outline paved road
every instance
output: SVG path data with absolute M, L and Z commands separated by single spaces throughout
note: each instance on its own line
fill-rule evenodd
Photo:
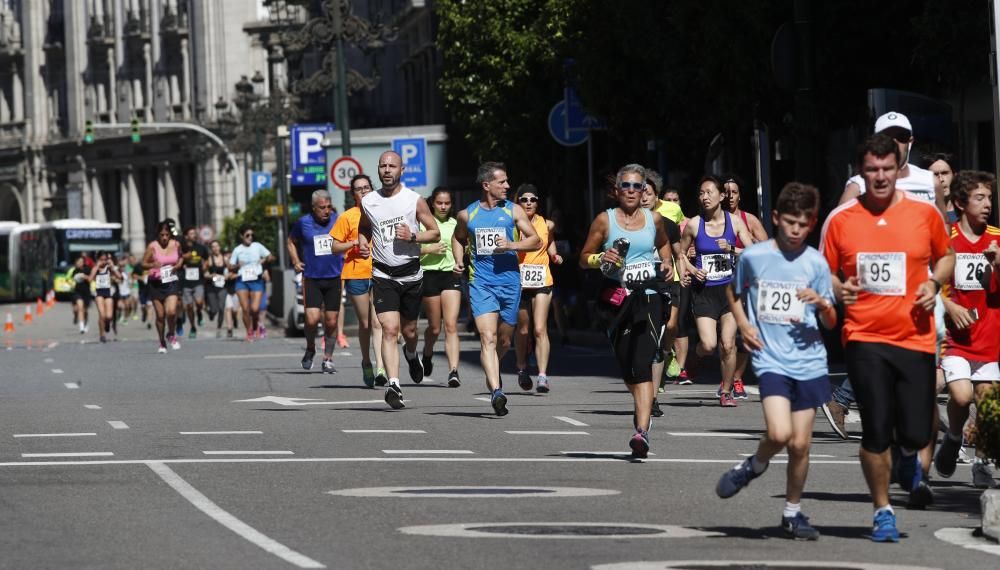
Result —
M 403 385 L 408 408 L 394 412 L 382 403 L 382 392 L 363 388 L 356 350 L 337 351 L 338 375 L 303 372 L 298 366 L 303 340 L 274 338 L 255 344 L 212 338 L 184 341 L 180 351 L 158 356 L 152 333 L 136 322 L 123 327 L 120 341 L 102 345 L 73 332 L 67 307 L 58 305 L 28 326 L 18 321 L 0 356 L 0 568 L 512 568 L 671 567 L 668 561 L 798 561 L 797 567 L 853 567 L 846 563 L 878 563 L 900 568 L 984 568 L 1000 566 L 1000 547 L 969 535 L 978 524 L 978 492 L 969 485 L 969 466 L 961 466 L 952 481 L 936 481 L 937 505 L 924 512 L 905 510 L 903 494 L 894 493 L 901 530 L 909 535 L 900 545 L 876 545 L 865 539 L 871 512 L 857 460 L 857 444 L 836 439 L 821 420 L 816 432 L 811 476 L 803 507 L 824 536 L 816 543 L 789 542 L 777 530 L 785 482 L 780 463 L 736 498 L 720 501 L 712 490 L 720 473 L 752 451 L 763 424 L 755 398 L 731 410 L 717 407 L 710 382 L 671 389 L 664 402 L 665 416 L 654 424 L 651 459 L 639 464 L 625 460 L 631 421 L 630 400 L 605 350 L 568 347 L 557 349 L 550 395 L 520 393 L 508 369 L 511 415 L 501 419 L 489 412 L 475 338 L 462 339 L 463 387 L 450 390 L 440 381 L 444 359 L 438 358 L 431 382 Z

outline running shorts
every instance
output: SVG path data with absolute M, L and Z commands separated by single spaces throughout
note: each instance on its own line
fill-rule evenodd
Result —
M 304 305 L 306 309 L 314 308 L 317 309 L 325 307 L 326 311 L 333 312 L 338 311 L 341 299 L 341 281 L 339 278 L 331 279 L 323 279 L 303 278 L 303 289 Z
M 827 375 L 807 380 L 797 380 L 781 374 L 769 373 L 762 373 L 758 379 L 761 400 L 770 397 L 782 397 L 790 401 L 793 412 L 817 408 L 828 402 L 831 396 L 831 386 Z
M 944 356 L 941 361 L 941 367 L 944 372 L 946 382 L 952 382 L 958 380 L 970 380 L 973 382 L 993 382 L 1000 381 L 1000 365 L 996 362 L 986 362 L 972 361 L 960 356 Z
M 149 299 L 156 301 L 162 301 L 171 296 L 178 296 L 180 292 L 180 287 L 177 281 L 165 284 L 158 281 L 150 280 L 148 288 Z
M 373 301 L 375 310 L 377 314 L 388 312 L 399 312 L 402 320 L 411 321 L 417 320 L 420 310 L 422 281 L 401 282 L 388 278 L 372 277 L 372 283 Z
M 370 277 L 363 279 L 348 279 L 344 280 L 344 288 L 347 294 L 354 296 L 367 294 L 371 289 L 372 285 Z
M 190 305 L 204 300 L 204 284 L 198 284 L 193 286 L 184 285 L 182 288 L 182 301 L 184 305 Z
M 730 312 L 730 309 L 726 293 L 726 289 L 729 285 L 706 286 L 700 286 L 692 285 L 691 290 L 691 310 L 695 318 L 710 318 L 717 321 L 724 315 Z
M 111 288 L 100 288 L 95 290 L 95 296 L 99 298 L 116 298 L 115 294 Z
M 236 280 L 235 290 L 238 291 L 243 290 L 255 293 L 263 293 L 265 290 L 265 281 L 261 278 L 251 281 L 243 281 L 241 277 Z
M 469 289 L 471 310 L 474 318 L 492 312 L 499 312 L 500 320 L 512 326 L 516 326 L 521 290 L 519 284 L 511 286 L 502 286 L 483 284 L 479 281 L 471 281 Z
M 443 291 L 450 290 L 461 291 L 462 286 L 461 275 L 451 271 L 432 271 L 424 270 L 423 275 L 422 297 L 435 297 L 440 296 Z
M 544 295 L 547 294 L 552 295 L 552 286 L 545 286 L 538 288 L 521 288 L 520 306 L 525 307 L 529 307 L 536 296 L 540 294 Z
M 663 300 L 659 294 L 647 294 L 636 292 L 631 295 L 636 298 L 632 300 L 622 309 L 631 313 L 623 316 L 618 327 L 610 333 L 613 351 L 618 362 L 623 380 L 628 384 L 635 384 L 652 381 L 652 364 L 657 355 L 660 342 L 660 332 L 663 325 Z

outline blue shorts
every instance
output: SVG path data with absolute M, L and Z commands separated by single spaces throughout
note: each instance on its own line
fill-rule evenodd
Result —
M 252 281 L 243 281 L 242 278 L 238 278 L 235 285 L 235 291 L 245 290 L 256 293 L 263 293 L 265 290 L 265 283 L 263 279 L 259 279 Z
M 369 292 L 372 286 L 371 279 L 345 279 L 343 282 L 346 293 L 353 296 L 363 295 Z
M 498 312 L 501 320 L 510 325 L 515 326 L 517 322 L 517 314 L 519 306 L 521 290 L 519 283 L 508 285 L 497 285 L 483 284 L 477 281 L 471 281 L 469 287 L 470 303 L 473 317 L 477 317 L 490 312 Z
M 775 373 L 764 373 L 758 377 L 760 396 L 761 400 L 771 396 L 783 397 L 791 402 L 791 408 L 793 412 L 819 407 L 829 401 L 831 394 L 831 388 L 828 376 L 824 375 L 810 380 L 796 380 L 787 376 Z

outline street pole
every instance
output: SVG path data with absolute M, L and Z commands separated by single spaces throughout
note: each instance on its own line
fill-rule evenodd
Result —
M 278 253 L 279 268 L 283 270 L 287 268 L 286 252 L 287 218 L 288 213 L 286 207 L 287 202 L 286 195 L 285 176 L 284 153 L 285 138 L 289 136 L 288 128 L 283 124 L 277 127 L 276 147 L 277 169 L 277 183 L 276 187 L 277 195 L 277 200 L 280 212 L 278 219 L 278 241 L 277 245 Z
M 1000 11 L 998 11 L 997 0 L 990 0 L 990 70 L 993 99 L 993 135 L 994 143 L 993 154 L 995 162 L 1000 151 L 1000 60 L 997 55 L 1000 51 L 1000 37 L 997 32 L 1000 28 Z M 996 222 L 994 223 L 1000 224 L 1000 208 L 994 206 L 993 210 Z M 1000 164 L 994 163 L 994 172 L 1000 172 Z M 994 192 L 994 205 L 998 205 L 998 196 Z
M 588 219 L 592 220 L 595 216 L 595 201 L 593 179 L 593 163 L 592 140 L 592 131 L 588 129 L 587 134 L 587 171 L 588 193 Z
M 336 43 L 337 75 L 335 95 L 335 104 L 336 128 L 341 132 L 341 146 L 342 156 L 351 156 L 350 130 L 348 114 L 348 101 L 346 79 L 346 69 L 343 36 L 344 32 L 343 17 L 341 6 L 346 0 L 341 0 L 333 10 L 332 18 Z

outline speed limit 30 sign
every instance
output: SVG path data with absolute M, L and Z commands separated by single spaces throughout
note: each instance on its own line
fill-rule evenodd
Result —
M 362 167 L 358 161 L 352 157 L 348 156 L 344 156 L 336 160 L 332 165 L 330 171 L 330 178 L 337 187 L 343 190 L 350 190 L 351 179 L 356 175 L 363 173 Z

